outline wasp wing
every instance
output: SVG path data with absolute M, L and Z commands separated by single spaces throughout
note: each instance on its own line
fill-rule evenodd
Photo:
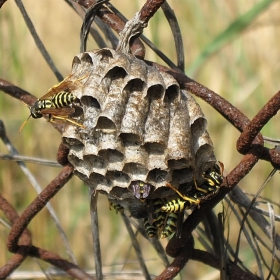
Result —
M 72 74 L 68 76 L 63 80 L 63 81 L 56 85 L 50 88 L 46 94 L 40 98 L 38 99 L 41 100 L 48 99 L 53 96 L 63 91 L 70 92 L 81 86 L 80 81 L 81 80 L 89 76 L 87 75 L 86 75 L 80 78 L 73 81 L 74 80 L 70 80 L 73 75 Z
M 75 112 L 75 108 L 50 108 L 46 109 L 42 109 L 41 112 L 43 114 L 49 114 L 54 116 L 67 117 L 71 114 Z
M 46 94 L 40 98 L 40 100 L 49 99 L 49 97 L 51 97 L 62 91 L 69 91 L 72 84 L 72 88 L 74 83 L 74 82 L 68 79 L 70 79 L 72 75 L 68 75 L 63 81 L 56 85 L 50 88 Z

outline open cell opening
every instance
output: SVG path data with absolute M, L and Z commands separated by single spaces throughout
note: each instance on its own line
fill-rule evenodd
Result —
M 102 169 L 102 170 L 107 167 L 105 166 L 107 165 L 104 159 L 98 156 L 92 155 L 85 155 L 83 161 L 88 163 L 86 164 L 88 165 L 94 169 Z
M 100 109 L 101 108 L 99 103 L 96 98 L 95 98 L 91 96 L 82 96 L 81 99 L 81 104 L 88 107 L 93 107 L 97 109 Z
M 140 175 L 138 176 L 142 176 L 146 174 L 147 174 L 148 170 L 147 169 L 144 165 L 138 163 L 134 163 L 130 162 L 132 163 L 126 163 L 123 169 L 124 174 L 125 173 L 132 174 L 136 176 L 137 176 L 138 173 Z
M 148 175 L 147 177 L 147 181 L 152 182 L 159 183 L 165 181 L 168 176 L 168 172 L 167 171 L 156 168 L 156 169 L 151 170 Z
M 118 182 L 119 184 L 123 184 L 127 185 L 130 181 L 130 177 L 125 173 L 120 171 L 108 171 L 106 174 L 106 178 L 107 178 L 114 182 Z
M 178 98 L 179 94 L 179 90 L 178 86 L 174 84 L 175 85 L 172 85 L 166 89 L 165 96 L 164 98 L 165 102 L 170 102 L 170 103 L 174 102 L 174 100 Z
M 103 175 L 93 172 L 90 176 L 89 179 L 91 185 L 96 185 L 94 186 L 101 185 L 110 187 L 112 185 L 111 181 L 103 176 Z
M 121 133 L 119 136 L 123 143 L 128 144 L 126 145 L 131 145 L 128 143 L 132 143 L 130 144 L 134 145 L 134 143 L 140 143 L 141 140 L 139 135 L 138 134 L 130 133 Z
M 100 116 L 98 119 L 96 127 L 98 129 L 111 129 L 115 130 L 116 128 L 116 126 L 113 121 L 108 118 L 104 116 Z
M 181 169 L 186 167 L 190 165 L 190 163 L 187 159 L 183 158 L 176 160 L 174 159 L 168 160 L 168 168 L 175 170 L 177 169 Z
M 165 148 L 163 144 L 157 143 L 148 143 L 150 142 L 144 144 L 144 146 L 145 150 L 150 154 L 156 155 L 160 155 L 164 154 L 164 152 Z
M 88 64 L 93 64 L 93 62 L 92 58 L 90 54 L 85 52 L 85 54 L 84 52 L 81 58 L 82 61 L 85 62 L 90 63 Z
M 118 162 L 122 162 L 124 158 L 124 155 L 120 152 L 116 150 L 110 149 L 103 149 L 98 152 L 98 155 L 104 159 L 108 162 L 111 163 Z
M 148 96 L 153 100 L 154 100 L 162 98 L 164 91 L 164 87 L 163 89 L 162 85 L 155 85 L 151 86 L 148 90 Z

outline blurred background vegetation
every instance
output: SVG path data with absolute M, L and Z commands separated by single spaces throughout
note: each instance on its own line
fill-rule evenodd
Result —
M 280 53 L 279 49 L 280 27 L 280 1 L 240 0 L 231 1 L 211 0 L 168 0 L 179 21 L 184 42 L 187 75 L 224 97 L 251 119 L 261 108 L 280 88 Z M 7 1 L 0 10 L 0 77 L 26 90 L 39 98 L 52 86 L 58 82 L 39 52 L 14 1 Z M 66 77 L 70 72 L 73 57 L 79 52 L 79 36 L 82 20 L 64 1 L 42 0 L 40 1 L 24 1 L 25 7 L 34 24 L 39 35 L 60 72 Z M 94 268 L 94 264 L 90 223 L 88 190 L 79 179 L 73 178 L 51 201 L 69 240 L 79 265 L 86 269 Z M 55 160 L 58 147 L 60 143 L 60 135 L 46 120 L 29 120 L 22 132 L 18 133 L 19 128 L 29 115 L 29 109 L 19 101 L 1 93 L 0 98 L 0 118 L 5 124 L 8 136 L 20 154 Z M 98 206 L 103 266 L 105 272 L 115 272 L 123 270 L 139 270 L 138 264 L 122 220 L 114 211 L 109 211 L 107 198 L 99 195 Z M 240 133 L 208 105 L 202 101 L 198 100 L 208 120 L 208 129 L 214 143 L 216 158 L 225 164 L 225 172 L 232 170 L 242 157 L 236 152 L 235 145 Z M 0 161 L 0 192 L 20 213 L 36 198 L 36 193 L 15 162 Z M 63 257 L 67 257 L 59 235 L 45 208 L 32 222 L 29 227 L 33 235 L 33 243 L 58 254 Z M 172 34 L 161 9 L 151 20 L 144 34 L 162 51 L 176 63 Z M 239 184 L 245 192 L 255 193 L 273 168 L 266 162 L 259 162 L 248 176 Z M 198 269 L 198 262 L 189 262 L 182 272 L 183 279 L 219 279 L 219 273 L 206 266 Z M 155 276 L 165 269 L 150 245 L 146 240 L 139 238 L 149 270 Z M 61 169 L 32 164 L 27 165 L 43 188 L 59 173 Z M 113 0 L 111 2 L 129 19 L 142 7 L 145 1 Z M 249 20 L 249 25 L 244 29 L 235 29 L 236 33 L 227 28 L 260 3 L 272 4 L 260 6 L 260 15 Z M 279 174 L 277 173 L 261 195 L 280 203 L 279 188 Z M 0 266 L 4 265 L 11 256 L 4 248 L 9 229 L 0 223 Z M 279 114 L 264 127 L 262 134 L 279 139 Z M 243 243 L 241 255 L 252 272 L 257 268 L 252 254 Z M 29 259 L 23 263 L 19 270 L 39 270 L 37 261 Z M 232 220 L 230 227 L 230 238 L 235 244 L 239 225 Z M 213 41 L 218 43 L 217 50 L 200 61 L 200 56 L 206 51 L 211 51 Z M 160 59 L 148 48 L 146 59 L 162 63 Z M 93 39 L 89 38 L 88 49 L 97 48 Z M 8 153 L 5 146 L 0 142 L 0 154 Z M 218 205 L 217 212 L 222 210 L 222 205 Z M 162 240 L 163 245 L 167 245 L 167 240 Z M 279 208 L 274 210 L 279 213 Z M 46 264 L 40 263 L 46 268 Z

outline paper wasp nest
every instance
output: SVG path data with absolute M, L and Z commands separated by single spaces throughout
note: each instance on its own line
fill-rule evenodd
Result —
M 199 185 L 203 181 L 201 174 L 216 162 L 213 152 L 212 142 L 206 130 L 206 121 L 200 107 L 188 92 L 180 90 L 179 86 L 173 77 L 151 66 L 129 54 L 119 53 L 109 48 L 96 51 L 82 53 L 74 58 L 72 72 L 73 80 L 86 76 L 81 81 L 81 87 L 72 92 L 79 98 L 82 111 L 79 121 L 83 123 L 86 128 L 84 129 L 78 126 L 69 124 L 63 135 L 64 143 L 71 149 L 68 158 L 75 168 L 75 174 L 83 180 L 86 185 L 105 192 L 109 197 L 121 200 L 132 198 L 136 199 L 129 189 L 131 182 L 140 180 L 154 186 L 155 190 L 150 197 L 154 198 L 164 196 L 160 189 L 170 183 L 177 188 L 182 185 L 193 185 L 194 177 Z

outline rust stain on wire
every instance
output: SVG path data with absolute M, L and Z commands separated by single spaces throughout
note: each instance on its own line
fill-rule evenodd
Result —
M 10 274 L 17 268 L 18 268 L 25 259 L 27 256 L 29 252 L 29 247 L 31 244 L 31 233 L 26 229 L 24 229 L 19 244 L 23 245 L 23 247 L 17 248 L 19 249 L 15 251 L 15 253 L 12 257 L 5 265 L 0 268 L 0 279 L 4 279 Z M 11 224 L 13 224 L 19 217 L 16 211 L 12 205 L 0 194 L 0 208 L 3 212 L 4 214 Z
M 246 127 L 241 134 L 237 142 L 237 150 L 241 153 L 243 154 L 247 152 L 251 145 L 253 140 L 257 135 L 260 131 L 267 123 L 272 117 L 276 115 L 280 107 L 280 91 L 273 96 L 257 114 L 252 120 Z
M 35 217 L 38 212 L 40 212 L 50 199 L 69 181 L 73 174 L 73 167 L 68 164 L 63 168 L 61 172 L 36 198 L 26 209 L 22 214 L 16 221 L 13 226 L 8 237 L 7 246 L 10 252 L 15 252 L 18 248 L 18 241 L 22 233 L 29 223 Z

